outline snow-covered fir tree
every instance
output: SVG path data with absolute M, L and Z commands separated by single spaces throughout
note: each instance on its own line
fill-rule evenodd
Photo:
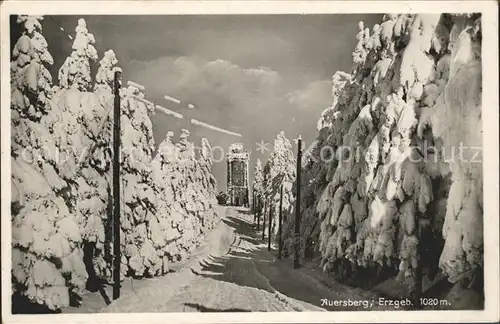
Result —
M 270 206 L 273 208 L 272 232 L 276 235 L 279 226 L 278 221 L 279 220 L 280 196 L 281 186 L 283 186 L 283 199 L 282 206 L 285 217 L 289 214 L 290 208 L 294 199 L 293 185 L 295 181 L 296 173 L 296 159 L 290 142 L 285 136 L 284 132 L 282 130 L 275 138 L 273 151 L 269 160 L 270 166 L 270 178 L 268 186 L 268 194 Z
M 452 282 L 474 278 L 477 273 L 482 271 L 482 160 L 471 161 L 476 152 L 470 152 L 467 158 L 449 160 L 451 152 L 462 144 L 471 147 L 481 147 L 481 16 L 476 14 L 468 15 L 431 14 L 427 15 L 401 14 L 385 14 L 381 23 L 373 26 L 372 31 L 359 22 L 358 44 L 353 54 L 354 63 L 351 75 L 344 74 L 334 82 L 334 105 L 323 112 L 318 125 L 319 136 L 309 151 L 309 162 L 304 165 L 305 181 L 302 188 L 303 232 L 311 228 L 322 258 L 322 265 L 325 271 L 333 269 L 343 260 L 348 259 L 354 267 L 392 268 L 400 273 L 398 278 L 409 284 L 411 291 L 415 289 L 416 271 L 420 266 L 431 281 L 440 267 Z M 334 149 L 335 153 L 328 162 L 318 162 L 318 152 L 325 148 Z M 419 258 L 419 248 L 428 251 L 425 258 Z
M 153 177 L 153 172 L 151 165 L 154 149 L 154 140 L 152 134 L 152 125 L 148 115 L 153 109 L 152 104 L 143 101 L 144 93 L 134 86 L 128 86 L 121 91 L 121 164 L 121 178 L 123 201 L 123 215 L 121 241 L 123 251 L 122 260 L 122 274 L 126 275 L 130 273 L 135 276 L 140 277 L 148 275 L 153 276 L 160 273 L 163 267 L 162 260 L 156 252 L 155 243 L 152 239 L 156 238 L 158 210 L 157 190 Z
M 255 198 L 256 209 L 259 214 L 263 206 L 264 182 L 264 178 L 262 164 L 260 159 L 257 159 L 256 164 L 254 171 L 253 186 L 252 185 Z
M 51 99 L 52 93 L 51 85 L 52 79 L 44 64 L 52 64 L 53 60 L 47 49 L 47 43 L 42 34 L 41 16 L 33 16 L 19 15 L 17 22 L 23 25 L 23 34 L 14 47 L 11 65 L 12 81 L 11 85 L 12 95 L 11 108 L 12 118 L 12 273 L 13 293 L 27 297 L 31 302 L 43 305 L 53 310 L 70 305 L 70 293 L 78 293 L 84 288 L 87 277 L 80 247 L 81 235 L 74 212 L 71 208 L 73 193 L 60 171 L 61 162 L 59 154 L 62 144 L 56 121 L 57 107 Z

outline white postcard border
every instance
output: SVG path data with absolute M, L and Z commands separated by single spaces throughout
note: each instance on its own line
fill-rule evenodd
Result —
M 286 323 L 326 322 L 330 323 L 373 322 L 474 322 L 499 321 L 499 201 L 499 149 L 498 114 L 499 110 L 498 91 L 498 3 L 494 1 L 167 1 L 5 1 L 0 5 L 1 21 L 1 130 L 1 157 L 2 263 L 2 318 L 5 323 L 239 323 L 247 322 Z M 387 12 L 407 13 L 440 12 L 482 12 L 483 32 L 483 92 L 484 176 L 484 231 L 485 311 L 372 311 L 281 313 L 137 313 L 113 314 L 11 315 L 11 227 L 10 208 L 11 193 L 10 136 L 10 55 L 9 14 L 77 14 L 86 15 L 135 14 L 286 14 L 319 13 L 382 13 Z

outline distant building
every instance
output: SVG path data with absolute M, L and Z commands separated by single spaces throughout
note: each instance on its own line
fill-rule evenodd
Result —
M 249 189 L 249 166 L 250 154 L 244 147 L 242 143 L 234 143 L 229 147 L 229 151 L 226 155 L 227 165 L 227 185 L 229 200 L 228 204 L 232 206 L 240 206 L 249 207 L 250 196 Z

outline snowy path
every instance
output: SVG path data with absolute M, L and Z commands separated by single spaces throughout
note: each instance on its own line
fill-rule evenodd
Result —
M 282 311 L 325 311 L 321 306 L 321 299 L 338 300 L 346 300 L 350 298 L 356 300 L 367 299 L 354 290 L 342 290 L 335 292 L 326 287 L 317 280 L 303 271 L 292 269 L 286 262 L 276 260 L 273 254 L 267 252 L 267 245 L 260 240 L 260 234 L 256 233 L 252 224 L 253 216 L 229 207 L 225 217 L 218 228 L 207 237 L 207 244 L 184 268 L 176 272 L 154 280 L 149 284 L 141 287 L 134 292 L 123 296 L 101 312 L 193 312 Z M 343 310 L 354 310 L 360 308 L 350 307 Z

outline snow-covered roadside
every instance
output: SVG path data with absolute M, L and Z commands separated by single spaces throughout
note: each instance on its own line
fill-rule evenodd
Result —
M 144 290 L 140 297 L 121 301 L 121 306 L 109 308 L 103 311 L 124 312 L 182 312 L 199 311 L 203 312 L 276 311 L 292 311 L 321 310 L 313 305 L 304 306 L 302 302 L 288 297 L 280 292 L 272 286 L 268 278 L 260 272 L 252 258 L 242 258 L 237 256 L 245 251 L 254 251 L 259 248 L 259 243 L 251 242 L 246 234 L 252 233 L 242 233 L 237 223 L 247 223 L 244 231 L 252 230 L 250 223 L 244 221 L 239 209 L 229 208 L 225 220 L 212 234 L 197 257 L 178 273 L 168 278 L 172 283 L 167 287 L 168 291 L 162 287 L 166 287 L 165 282 Z
M 122 297 L 99 312 L 229 312 L 250 312 L 314 311 L 369 310 L 382 309 L 376 303 L 379 295 L 339 284 L 327 288 L 323 283 L 306 271 L 296 270 L 288 264 L 288 260 L 279 261 L 266 248 L 266 244 L 260 240 L 260 234 L 256 233 L 252 223 L 253 216 L 244 211 L 229 207 L 225 210 L 221 221 L 214 230 L 207 235 L 202 245 L 182 267 L 177 271 L 158 278 L 141 280 L 142 286 L 133 290 L 124 291 Z M 374 302 L 372 306 L 339 306 L 331 307 L 322 305 L 324 300 L 333 301 Z
M 202 260 L 206 260 L 210 254 L 215 255 L 219 251 L 223 251 L 228 248 L 232 241 L 232 230 L 221 221 L 212 231 L 208 232 L 201 245 L 183 262 L 173 264 L 170 268 L 170 272 L 164 276 L 153 278 L 146 278 L 139 280 L 135 280 L 131 278 L 126 278 L 122 283 L 120 299 L 106 306 L 105 299 L 101 292 L 87 292 L 82 295 L 81 307 L 66 307 L 62 309 L 62 313 L 84 313 L 107 312 L 116 312 L 127 311 L 123 305 L 132 305 L 136 302 L 156 299 L 163 300 L 168 297 L 168 293 L 174 293 L 176 289 L 188 284 L 193 279 L 194 275 L 189 268 L 195 268 Z M 102 289 L 104 293 L 110 300 L 112 297 L 112 286 L 107 286 Z M 226 213 L 226 207 L 218 206 L 216 208 L 219 215 L 223 218 Z M 228 242 L 226 248 L 224 242 Z
M 132 291 L 124 291 L 119 299 L 100 311 L 105 313 L 110 312 L 130 312 L 139 310 L 144 311 L 149 308 L 154 303 L 161 301 L 167 301 L 174 296 L 177 291 L 189 285 L 196 275 L 193 271 L 200 269 L 200 263 L 205 262 L 212 256 L 221 256 L 229 251 L 229 248 L 233 241 L 233 230 L 222 221 L 213 230 L 208 234 L 203 242 L 200 246 L 190 257 L 186 262 L 175 267 L 176 271 L 161 277 L 143 280 L 144 284 Z M 228 209 L 222 207 L 218 211 L 224 215 Z

